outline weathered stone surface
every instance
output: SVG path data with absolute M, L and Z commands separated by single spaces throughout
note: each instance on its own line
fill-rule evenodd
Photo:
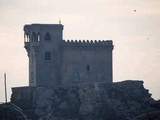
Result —
M 67 85 L 83 83 L 91 82 L 89 83 L 102 82 L 108 82 L 108 84 L 111 84 L 113 80 L 112 77 L 112 56 L 113 44 L 112 40 L 88 41 L 90 40 L 78 41 L 67 41 L 63 40 L 63 24 L 29 24 L 24 26 L 25 43 L 25 47 L 27 51 L 29 59 L 29 86 L 36 86 L 55 87 L 58 85 Z
M 160 120 L 160 111 L 155 111 L 153 112 L 148 112 L 138 116 L 133 120 Z
M 25 101 L 24 95 L 20 94 L 19 89 L 14 89 L 12 96 L 12 102 L 16 104 L 25 109 L 24 111 L 33 111 L 32 114 L 25 113 L 31 118 L 33 116 L 37 116 L 36 120 L 129 120 L 133 119 L 140 114 L 160 109 L 156 107 L 151 103 L 155 103 L 155 100 L 153 100 L 148 92 L 143 86 L 143 81 L 124 81 L 122 82 L 114 83 L 110 85 L 104 83 L 100 84 L 85 84 L 77 86 L 63 87 L 52 88 L 40 87 L 30 88 L 33 89 L 29 92 L 25 93 L 24 94 L 33 100 L 29 101 L 33 104 L 30 106 L 21 105 L 21 100 Z M 13 96 L 19 96 L 17 99 Z M 26 102 L 29 102 L 27 97 Z M 30 89 L 29 87 L 25 89 Z

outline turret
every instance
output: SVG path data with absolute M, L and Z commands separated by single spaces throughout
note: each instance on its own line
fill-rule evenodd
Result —
M 25 25 L 24 28 L 24 40 L 25 48 L 28 54 L 29 60 L 29 85 L 32 86 L 54 86 L 58 84 L 60 84 L 60 75 L 61 55 L 61 45 L 63 37 L 63 25 L 61 24 L 33 24 L 29 25 Z

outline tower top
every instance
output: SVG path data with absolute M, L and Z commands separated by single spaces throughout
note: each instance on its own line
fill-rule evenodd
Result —
M 53 29 L 57 30 L 62 29 L 63 31 L 63 25 L 61 24 L 27 24 L 24 26 L 24 30 L 25 32 L 29 32 L 33 30 L 37 30 L 40 29 L 38 30 L 43 29 L 49 28 L 47 29 Z

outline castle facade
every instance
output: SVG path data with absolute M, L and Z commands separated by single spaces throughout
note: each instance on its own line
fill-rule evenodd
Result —
M 80 41 L 66 40 L 68 41 L 63 40 L 63 24 L 31 24 L 24 26 L 24 38 L 25 48 L 27 51 L 29 59 L 29 86 L 45 86 L 52 87 L 60 85 L 68 85 L 86 83 L 94 83 L 98 82 L 107 83 L 112 83 L 112 56 L 113 44 L 111 40 L 104 41 L 98 40 L 100 41 L 78 40 Z

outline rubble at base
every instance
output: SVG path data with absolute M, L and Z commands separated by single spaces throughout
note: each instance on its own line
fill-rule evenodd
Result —
M 139 116 L 146 113 L 160 110 L 160 108 L 153 105 L 156 101 L 151 98 L 151 94 L 145 89 L 143 85 L 143 81 L 136 81 L 126 80 L 128 81 L 117 82 L 110 85 L 104 83 L 94 84 L 85 84 L 77 86 L 70 86 L 66 87 L 60 86 L 56 88 L 38 87 L 20 87 L 12 89 L 12 93 L 11 102 L 22 108 L 24 112 L 29 119 L 38 120 L 135 120 L 137 116 Z

